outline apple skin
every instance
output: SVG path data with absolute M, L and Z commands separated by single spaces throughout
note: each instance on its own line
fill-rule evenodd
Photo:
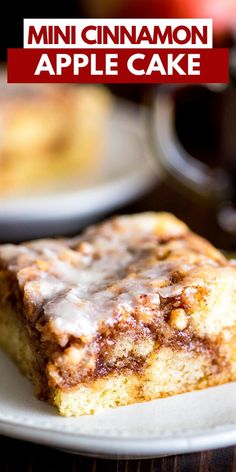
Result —
M 134 17 L 139 18 L 213 18 L 214 26 L 214 36 L 217 38 L 231 31 L 236 28 L 236 0 L 117 0 L 117 12 L 122 17 L 130 18 Z

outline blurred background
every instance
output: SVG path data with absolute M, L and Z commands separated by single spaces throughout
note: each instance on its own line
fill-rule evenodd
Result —
M 43 236 L 53 236 L 77 233 L 84 225 L 110 214 L 150 210 L 171 211 L 184 220 L 193 228 L 221 248 L 234 249 L 236 245 L 236 63 L 235 57 L 236 19 L 236 0 L 116 0 L 115 0 L 74 0 L 66 3 L 60 2 L 55 7 L 52 2 L 42 2 L 30 5 L 23 1 L 6 10 L 7 33 L 3 43 L 0 101 L 0 228 L 0 241 L 15 241 Z M 214 17 L 214 47 L 230 47 L 230 83 L 226 86 L 197 86 L 179 87 L 154 85 L 115 85 L 106 87 L 78 85 L 7 85 L 5 75 L 6 47 L 22 47 L 23 18 L 106 17 L 130 18 Z

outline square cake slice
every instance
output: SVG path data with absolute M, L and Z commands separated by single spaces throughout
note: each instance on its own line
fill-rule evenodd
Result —
M 129 216 L 115 217 L 101 224 L 89 228 L 80 236 L 72 239 L 40 240 L 18 245 L 0 245 L 0 344 L 13 358 L 22 370 L 34 383 L 37 396 L 57 406 L 60 414 L 65 416 L 91 414 L 100 409 L 139 402 L 216 385 L 236 380 L 236 266 L 234 261 L 227 261 L 224 256 L 209 243 L 189 230 L 187 226 L 169 213 L 146 213 Z

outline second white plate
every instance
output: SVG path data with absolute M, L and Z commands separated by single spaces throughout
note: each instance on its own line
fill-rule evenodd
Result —
M 52 190 L 44 188 L 31 194 L 0 198 L 0 240 L 6 240 L 27 239 L 41 236 L 63 234 L 74 232 L 104 214 L 136 198 L 147 190 L 152 184 L 158 180 L 159 171 L 154 169 L 150 164 L 149 150 L 146 138 L 143 110 L 131 103 L 123 101 L 116 101 L 113 106 L 107 121 L 105 148 L 100 168 L 87 174 L 82 177 L 79 175 L 65 181 L 58 181 L 57 187 Z

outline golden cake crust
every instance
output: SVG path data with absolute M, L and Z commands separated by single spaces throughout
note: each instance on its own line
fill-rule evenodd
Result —
M 233 368 L 224 341 L 224 336 L 231 338 L 236 322 L 236 267 L 233 261 L 227 261 L 224 256 L 209 243 L 189 230 L 187 226 L 171 215 L 164 213 L 147 213 L 130 216 L 117 217 L 87 230 L 80 236 L 72 239 L 42 240 L 18 245 L 4 245 L 0 247 L 0 264 L 6 302 L 18 307 L 18 313 L 40 358 L 39 371 L 47 372 L 43 382 L 61 398 L 62 392 L 72 392 L 80 386 L 84 388 L 94 382 L 100 382 L 113 376 L 117 378 L 121 376 L 141 378 L 148 366 L 150 372 L 153 356 L 168 358 L 169 353 L 203 359 L 210 385 L 215 374 L 218 383 L 233 379 Z M 201 379 L 201 385 L 205 387 L 208 381 Z

